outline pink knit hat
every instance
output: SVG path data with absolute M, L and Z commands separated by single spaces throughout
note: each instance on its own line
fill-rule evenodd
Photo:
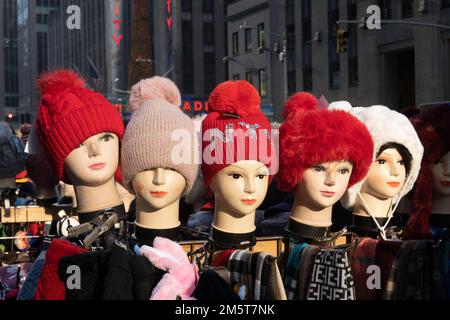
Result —
M 183 195 L 190 191 L 197 176 L 198 166 L 195 162 L 195 147 L 194 139 L 197 139 L 192 120 L 180 110 L 181 100 L 181 95 L 175 83 L 166 78 L 156 76 L 149 79 L 142 80 L 133 86 L 130 101 L 133 114 L 122 141 L 122 171 L 124 184 L 132 190 L 131 181 L 136 174 L 142 171 L 155 168 L 170 168 L 181 174 L 186 180 L 186 186 Z M 186 134 L 190 140 L 190 156 L 182 161 L 173 161 L 172 156 L 176 146 L 180 144 L 180 140 L 172 139 L 173 132 L 178 132 Z

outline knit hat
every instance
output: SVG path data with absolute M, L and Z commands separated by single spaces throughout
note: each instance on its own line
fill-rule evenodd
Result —
M 87 250 L 78 247 L 66 240 L 54 239 L 51 243 L 46 254 L 46 261 L 38 282 L 35 298 L 37 300 L 65 300 L 65 287 L 63 282 L 59 279 L 58 272 L 58 268 L 59 262 L 62 257 L 72 256 L 76 254 L 87 252 Z
M 156 76 L 149 79 L 142 80 L 131 88 L 130 104 L 133 113 L 122 142 L 122 150 L 121 159 L 125 185 L 132 191 L 131 181 L 136 174 L 145 170 L 156 168 L 170 168 L 180 173 L 186 180 L 186 186 L 183 194 L 187 194 L 191 189 L 197 175 L 198 167 L 194 160 L 195 149 L 196 143 L 193 142 L 197 137 L 194 132 L 194 125 L 191 119 L 180 110 L 181 100 L 181 94 L 175 83 L 166 78 Z M 178 130 L 182 130 L 179 134 L 189 134 L 190 152 L 188 159 L 181 159 L 177 162 L 172 159 L 175 148 L 181 142 L 171 136 Z
M 317 100 L 312 94 L 301 92 L 290 97 L 285 106 L 283 114 L 285 121 L 280 128 L 280 170 L 277 176 L 280 190 L 291 193 L 302 179 L 305 170 L 319 163 L 346 160 L 353 164 L 353 168 L 348 185 L 350 187 L 362 179 L 367 173 L 371 164 L 373 149 L 373 140 L 364 124 L 355 117 L 344 110 L 319 109 Z
M 371 135 L 375 144 L 372 153 L 371 163 L 376 160 L 377 154 L 382 146 L 387 143 L 395 143 L 403 145 L 412 154 L 411 169 L 408 178 L 403 190 L 403 193 L 398 195 L 393 198 L 393 204 L 397 203 L 403 195 L 407 194 L 412 188 L 417 178 L 419 171 L 423 153 L 423 148 L 413 126 L 412 126 L 407 117 L 398 112 L 392 110 L 384 106 L 376 105 L 369 107 L 356 107 L 351 109 L 350 112 L 365 124 Z M 353 209 L 358 193 L 361 189 L 367 175 L 365 174 L 360 182 L 348 189 L 346 193 L 341 199 L 342 205 L 347 209 Z
M 75 72 L 68 70 L 59 70 L 41 75 L 37 82 L 42 98 L 37 117 L 36 127 L 39 138 L 50 164 L 61 181 L 71 183 L 64 171 L 64 161 L 73 150 L 91 136 L 104 132 L 115 133 L 121 140 L 124 130 L 123 122 L 119 113 L 106 98 L 97 93 L 85 88 L 85 83 Z
M 405 229 L 405 237 L 411 239 L 429 238 L 431 235 L 429 220 L 432 208 L 433 178 L 431 168 L 432 163 L 438 160 L 444 156 L 450 149 L 450 130 L 449 126 L 450 118 L 450 107 L 447 105 L 440 105 L 427 110 L 417 115 L 413 116 L 410 120 L 415 129 L 424 148 L 424 153 L 419 174 L 416 183 L 412 192 L 412 205 L 411 214 Z
M 227 81 L 218 85 L 211 94 L 208 101 L 209 113 L 202 123 L 202 153 L 203 157 L 201 167 L 205 183 L 208 187 L 216 173 L 235 162 L 246 160 L 255 160 L 265 164 L 270 170 L 269 183 L 277 167 L 277 161 L 271 134 L 271 127 L 269 121 L 260 109 L 260 97 L 257 91 L 248 81 L 240 81 Z

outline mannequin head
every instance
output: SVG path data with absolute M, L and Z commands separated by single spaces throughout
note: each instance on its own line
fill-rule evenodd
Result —
M 64 162 L 64 169 L 67 175 L 74 185 L 83 185 L 93 187 L 102 185 L 113 179 L 119 163 L 119 140 L 116 134 L 107 132 L 103 132 L 92 136 L 84 141 L 68 155 Z
M 280 129 L 280 171 L 278 177 L 280 189 L 286 192 L 295 192 L 295 197 L 288 228 L 291 232 L 302 237 L 308 234 L 302 230 L 303 226 L 313 227 L 315 231 L 330 227 L 332 223 L 332 206 L 339 200 L 349 187 L 357 183 L 366 175 L 370 165 L 373 149 L 373 141 L 367 129 L 362 122 L 345 110 L 326 109 L 318 107 L 318 101 L 312 94 L 301 92 L 292 96 L 287 102 L 283 114 L 286 119 Z M 352 108 L 348 102 L 334 102 L 334 106 L 340 104 Z M 292 225 L 300 223 L 302 228 L 296 228 Z
M 255 87 L 246 81 L 227 81 L 218 85 L 211 94 L 208 101 L 209 113 L 202 123 L 202 171 L 205 185 L 211 189 L 215 197 L 215 205 L 214 220 L 212 226 L 212 239 L 219 243 L 229 242 L 220 236 L 220 231 L 230 238 L 238 237 L 240 242 L 244 240 L 252 243 L 254 238 L 256 210 L 262 203 L 266 195 L 269 184 L 277 168 L 277 162 L 270 123 L 260 108 L 261 99 Z
M 431 165 L 431 169 L 433 177 L 433 191 L 441 195 L 446 196 L 450 196 L 450 152 L 447 152 L 440 160 L 434 161 Z
M 411 169 L 411 165 L 412 155 L 403 145 L 395 143 L 387 143 L 382 146 L 377 153 L 375 161 L 372 163 L 365 181 L 361 189 L 361 193 L 367 193 L 382 200 L 390 199 L 400 194 L 403 188 Z
M 179 201 L 186 186 L 186 179 L 181 174 L 174 170 L 161 168 L 154 169 L 147 170 L 137 173 L 132 180 L 132 185 L 137 197 L 146 202 L 149 206 L 155 210 L 159 210 L 168 206 L 176 201 Z
M 368 174 L 364 176 L 361 182 L 349 188 L 341 200 L 343 206 L 357 215 L 366 216 L 370 215 L 366 211 L 370 210 L 375 217 L 386 218 L 391 214 L 393 206 L 399 202 L 401 198 L 409 192 L 413 187 L 418 175 L 423 154 L 423 147 L 410 121 L 404 115 L 385 106 L 376 105 L 369 107 L 353 107 L 350 112 L 365 124 L 374 141 L 371 164 Z
M 176 162 L 173 157 L 174 151 L 179 143 L 172 138 L 175 132 L 179 132 L 189 139 L 189 144 L 185 144 L 190 156 L 194 153 L 194 126 L 192 120 L 180 110 L 181 94 L 175 83 L 166 78 L 156 76 L 151 78 L 142 80 L 133 86 L 130 98 L 131 109 L 133 113 L 122 141 L 121 162 L 125 186 L 136 195 L 136 219 L 135 223 L 137 227 L 135 235 L 140 241 L 144 241 L 144 235 L 139 230 L 154 232 L 154 230 L 165 231 L 178 228 L 180 224 L 179 217 L 179 209 L 180 199 L 190 191 L 197 175 L 198 167 L 192 157 L 188 157 L 187 161 Z
M 261 204 L 266 196 L 269 178 L 269 169 L 263 163 L 253 160 L 239 161 L 224 168 L 217 173 L 213 178 L 210 187 L 215 196 L 216 206 L 228 212 L 232 215 L 237 217 L 247 215 L 253 213 Z
M 318 164 L 307 169 L 304 173 L 301 182 L 298 183 L 295 192 L 295 197 L 298 198 L 305 199 L 309 206 L 319 211 L 321 209 L 333 206 L 343 195 L 347 189 L 353 167 L 352 163 L 342 160 Z

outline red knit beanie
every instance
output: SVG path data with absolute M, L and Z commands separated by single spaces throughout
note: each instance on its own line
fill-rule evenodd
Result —
M 227 81 L 218 85 L 211 94 L 208 101 L 209 113 L 202 123 L 202 163 L 201 167 L 205 183 L 208 187 L 216 173 L 233 163 L 245 160 L 255 160 L 264 163 L 270 170 L 269 184 L 273 176 L 277 162 L 274 145 L 272 140 L 270 123 L 260 109 L 260 97 L 257 91 L 248 81 Z
M 292 192 L 301 180 L 306 169 L 320 163 L 345 160 L 354 164 L 348 187 L 350 187 L 365 177 L 372 162 L 374 142 L 366 126 L 354 116 L 343 110 L 335 110 L 317 109 L 317 100 L 312 94 L 301 92 L 290 97 L 285 106 L 283 114 L 285 121 L 280 128 L 280 166 L 277 178 L 280 189 L 286 192 Z
M 36 300 L 65 300 L 65 284 L 59 279 L 58 272 L 58 265 L 61 258 L 87 252 L 87 250 L 76 246 L 70 242 L 66 240 L 54 239 L 51 243 L 46 254 L 46 259 L 44 267 L 38 281 L 35 297 Z
M 124 132 L 124 126 L 119 112 L 114 108 L 110 102 L 101 95 L 86 88 L 85 83 L 77 74 L 69 70 L 60 70 L 44 74 L 37 80 L 42 99 L 38 112 L 36 126 L 37 132 L 50 164 L 60 179 L 67 183 L 71 183 L 64 171 L 64 162 L 67 157 L 74 149 L 91 136 L 104 132 L 114 133 L 121 139 Z
M 446 105 L 442 105 L 430 109 L 412 117 L 410 120 L 414 127 L 424 148 L 424 153 L 418 178 L 412 192 L 412 207 L 409 219 L 405 229 L 405 239 L 425 239 L 431 237 L 431 231 L 429 223 L 432 207 L 433 179 L 431 168 L 432 163 L 443 157 L 450 149 L 450 129 L 449 125 L 450 119 L 450 106 Z

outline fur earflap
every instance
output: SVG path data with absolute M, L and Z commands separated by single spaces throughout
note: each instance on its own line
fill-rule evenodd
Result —
M 261 112 L 260 107 L 260 97 L 255 87 L 245 80 L 241 80 L 237 81 L 227 81 L 220 84 L 214 89 L 209 98 L 208 102 L 209 112 L 215 112 L 236 115 L 242 117 L 246 117 L 250 115 L 256 114 Z
M 372 160 L 373 141 L 367 129 L 362 122 L 347 112 L 340 110 L 330 110 L 320 109 L 314 111 L 298 114 L 294 117 L 290 117 L 280 128 L 280 169 L 277 176 L 280 189 L 286 192 L 291 192 L 302 179 L 304 171 L 314 165 L 327 162 L 346 160 L 353 164 L 353 169 L 348 187 L 353 185 L 366 176 Z
M 40 76 L 37 81 L 37 85 L 42 96 L 46 95 L 54 97 L 58 95 L 68 89 L 75 88 L 85 88 L 85 82 L 78 74 L 73 71 L 69 70 L 55 70 L 57 71 L 49 72 L 45 73 Z
M 301 114 L 307 111 L 317 109 L 317 104 L 318 102 L 316 97 L 309 93 L 305 92 L 300 92 L 291 96 L 287 101 L 284 107 L 283 114 L 284 119 L 287 120 L 294 118 L 297 114 Z
M 131 108 L 132 112 L 141 106 L 146 101 L 159 98 L 163 99 L 176 106 L 181 106 L 181 94 L 178 88 L 173 81 L 167 78 L 163 77 L 156 76 L 151 78 L 142 80 L 136 84 L 132 88 L 131 93 L 129 101 Z

